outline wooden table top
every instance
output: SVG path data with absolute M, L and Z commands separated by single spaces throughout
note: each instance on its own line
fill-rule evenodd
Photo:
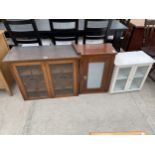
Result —
M 4 30 L 0 30 L 0 34 L 4 33 L 6 31 Z
M 125 132 L 94 132 L 88 133 L 91 135 L 143 135 L 147 134 L 143 131 L 127 131 Z
M 143 29 L 144 25 L 145 19 L 133 19 L 129 22 L 136 27 L 142 27 Z
M 3 60 L 3 62 L 23 61 L 41 60 L 45 60 L 52 59 L 54 60 L 59 59 L 78 59 L 80 57 L 75 51 L 71 45 L 63 45 L 61 46 L 47 46 L 29 47 L 13 47 L 11 50 Z
M 116 52 L 112 45 L 113 44 L 107 43 L 105 44 L 91 45 L 85 44 L 87 45 L 77 45 L 75 44 L 73 45 L 75 49 L 77 52 L 78 53 L 81 55 L 97 55 L 101 54 L 99 55 L 108 54 L 116 54 Z

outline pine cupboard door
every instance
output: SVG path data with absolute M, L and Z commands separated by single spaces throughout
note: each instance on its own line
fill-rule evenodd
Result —
M 48 61 L 46 65 L 47 65 L 47 70 L 50 83 L 50 88 L 53 96 L 56 97 L 62 97 L 69 96 L 78 95 L 78 60 L 58 60 L 56 61 Z
M 51 97 L 51 95 L 49 89 L 47 76 L 45 68 L 44 63 L 38 62 L 23 62 L 21 63 L 14 63 L 11 65 L 13 74 L 16 81 L 22 94 L 24 99 L 35 99 Z
M 111 78 L 111 76 L 113 68 L 113 63 L 114 57 L 112 56 L 87 56 L 89 57 L 85 57 L 81 58 L 80 65 L 80 92 L 83 93 L 100 92 L 104 92 L 108 91 L 109 86 Z

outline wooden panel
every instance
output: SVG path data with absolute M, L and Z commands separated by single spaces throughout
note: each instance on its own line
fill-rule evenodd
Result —
M 143 37 L 144 33 L 144 20 L 131 20 L 130 25 L 129 23 L 129 28 L 126 32 L 126 35 L 125 36 L 122 44 L 122 48 L 126 51 L 128 51 L 141 50 Z
M 124 31 L 124 39 L 122 41 L 122 48 L 126 51 L 127 51 L 129 44 L 131 40 L 131 36 L 134 31 L 133 32 L 134 29 L 132 28 L 134 28 L 132 24 L 130 24 L 129 23 L 128 30 L 127 29 L 125 33 Z
M 8 52 L 9 50 L 8 43 L 7 45 L 6 39 L 4 35 L 4 32 L 2 31 L 0 31 L 0 62 Z
M 27 48 L 19 47 L 13 47 L 9 53 L 5 58 L 4 61 L 7 62 L 13 62 L 18 61 L 16 62 L 23 61 L 40 61 L 47 60 L 66 59 L 79 59 L 79 57 L 77 53 L 75 51 L 72 46 L 67 45 L 63 46 L 63 45 L 61 46 L 50 46 L 32 47 L 25 47 Z
M 5 88 L 4 79 L 4 77 L 0 69 L 0 88 L 3 89 Z
M 141 50 L 143 38 L 144 32 L 144 28 L 138 28 L 134 29 L 134 30 L 130 43 L 128 47 L 128 51 Z
M 9 49 L 6 39 L 4 35 L 4 31 L 0 31 L 0 67 L 1 73 L 0 77 L 1 75 L 0 85 L 0 89 L 4 89 L 11 95 L 12 95 L 11 88 L 10 88 L 13 81 L 13 79 L 11 73 L 9 69 L 9 67 L 8 63 L 2 63 L 2 61 L 6 54 L 8 53 Z
M 104 92 L 108 91 L 109 86 L 111 78 L 113 67 L 113 63 L 115 55 L 113 55 L 107 56 L 109 55 L 103 56 L 103 55 L 101 56 L 93 56 L 85 57 L 81 58 L 80 65 L 80 92 L 83 93 L 100 92 Z M 101 86 L 100 88 L 91 88 L 93 89 L 87 88 L 88 76 L 87 78 L 88 72 L 88 66 L 90 62 L 100 62 L 104 63 L 104 69 Z
M 115 54 L 116 52 L 115 50 L 112 46 L 112 44 L 108 44 L 109 43 L 105 44 L 91 45 L 86 44 L 88 45 L 76 45 L 74 44 L 73 46 L 77 53 L 78 53 L 82 55 L 96 55 L 111 54 Z
M 88 134 L 93 135 L 143 135 L 147 134 L 143 131 L 127 131 L 125 132 L 91 132 Z
M 144 25 L 145 19 L 131 19 L 130 22 L 133 26 L 141 28 L 144 28 Z

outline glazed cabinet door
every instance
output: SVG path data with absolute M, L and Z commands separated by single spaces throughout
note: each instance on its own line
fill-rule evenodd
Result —
M 145 81 L 150 70 L 152 66 L 151 64 L 149 65 L 142 66 L 144 65 L 139 66 L 135 66 L 134 68 L 134 72 L 130 83 L 128 89 L 131 90 L 140 90 L 142 87 Z
M 124 67 L 117 67 L 114 69 L 112 82 L 111 87 L 111 88 L 110 92 L 112 93 L 119 92 L 123 92 L 127 90 L 130 80 L 131 76 L 132 78 L 132 73 L 134 68 L 131 66 L 126 66 Z
M 111 78 L 112 71 L 113 67 L 113 57 L 107 56 L 93 56 L 91 57 L 86 57 L 81 59 L 80 66 L 80 91 L 81 93 L 98 92 L 104 92 L 108 91 L 109 85 Z
M 33 62 L 35 63 L 28 62 L 26 63 L 16 63 L 12 64 L 12 70 L 17 83 L 19 87 L 24 98 L 25 99 L 35 99 L 51 97 L 50 96 L 48 85 L 48 81 L 47 80 L 45 68 L 43 63 L 39 62 Z
M 70 60 L 64 61 L 59 60 L 57 61 L 50 61 L 46 64 L 48 65 L 47 67 L 50 84 L 51 91 L 54 97 L 58 97 L 67 96 L 77 95 L 78 93 L 78 61 L 76 60 Z

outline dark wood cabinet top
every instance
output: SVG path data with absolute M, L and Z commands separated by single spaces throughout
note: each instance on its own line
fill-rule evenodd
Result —
M 104 43 L 106 44 L 91 45 L 76 45 L 74 44 L 73 46 L 77 52 L 78 53 L 81 55 L 96 55 L 111 54 L 116 54 L 116 52 L 114 48 L 113 49 L 112 44 L 108 43 Z
M 64 45 L 60 46 L 47 46 L 29 47 L 13 47 L 7 55 L 3 60 L 3 62 L 18 61 L 27 61 L 38 60 L 42 60 L 55 59 L 53 60 L 60 59 L 78 59 L 79 57 L 79 55 L 75 52 L 74 48 L 70 45 Z
M 144 25 L 145 19 L 133 19 L 129 22 L 136 27 L 144 28 Z

